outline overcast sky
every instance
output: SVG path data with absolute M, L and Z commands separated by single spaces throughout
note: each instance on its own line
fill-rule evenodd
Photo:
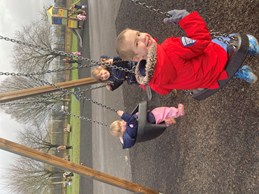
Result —
M 23 25 L 29 24 L 33 21 L 36 21 L 40 18 L 39 13 L 42 12 L 44 5 L 48 6 L 53 4 L 53 0 L 0 0 L 0 35 L 9 37 L 13 39 L 15 31 L 21 30 Z M 15 133 L 18 128 L 22 128 L 23 126 L 13 120 L 10 116 L 3 113 L 0 108 L 0 137 L 13 141 L 15 141 Z M 0 39 L 0 72 L 16 72 L 11 67 L 11 59 L 10 59 L 13 43 L 7 42 Z M 15 155 L 2 150 L 0 150 L 0 174 L 6 168 L 12 159 Z M 8 193 L 2 188 L 0 184 L 0 189 L 1 193 Z M 0 82 L 6 77 L 0 75 Z M 0 180 L 1 183 L 1 177 Z

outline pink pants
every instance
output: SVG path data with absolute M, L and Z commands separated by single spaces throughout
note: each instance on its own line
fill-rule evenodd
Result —
M 153 114 L 155 118 L 156 122 L 156 124 L 163 122 L 165 119 L 170 118 L 176 118 L 184 115 L 183 106 L 181 108 L 181 106 L 179 107 L 178 105 L 178 108 L 172 107 L 158 107 L 154 109 L 151 111 Z
M 82 21 L 86 20 L 86 16 L 81 14 L 79 14 L 76 16 L 78 20 Z

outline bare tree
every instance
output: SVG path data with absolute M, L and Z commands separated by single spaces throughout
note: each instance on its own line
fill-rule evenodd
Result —
M 56 93 L 51 93 L 39 95 L 38 96 L 30 97 L 4 104 L 0 104 L 0 107 L 8 114 L 9 114 L 18 121 L 24 123 L 31 123 L 31 121 L 35 121 L 38 123 L 45 123 L 49 117 L 52 112 L 52 108 L 55 107 L 59 109 L 64 101 L 66 101 L 65 96 L 62 92 L 54 92 Z M 25 77 L 15 77 L 11 76 L 13 77 L 9 77 L 2 82 L 0 88 L 0 92 L 13 91 L 28 88 L 33 88 L 38 87 L 43 85 L 43 83 L 37 82 L 33 80 L 29 79 Z
M 63 171 L 56 168 L 54 168 L 47 164 L 23 157 L 20 157 L 15 159 L 8 170 L 8 171 L 9 172 L 2 176 L 4 180 L 4 184 L 10 191 L 10 193 L 25 194 L 40 194 L 47 190 L 52 188 L 53 186 L 53 182 L 56 178 L 60 179 L 62 176 Z
M 16 36 L 15 38 L 23 42 L 26 42 L 35 45 L 39 47 L 47 48 L 48 50 L 43 50 L 32 47 L 25 46 L 22 44 L 15 44 L 13 50 L 13 62 L 16 69 L 20 72 L 30 72 L 41 71 L 49 69 L 50 64 L 55 58 L 59 56 L 59 55 L 52 51 L 56 43 L 54 34 L 52 33 L 51 26 L 48 22 L 43 19 L 36 22 L 32 22 L 30 25 L 24 26 L 22 31 L 16 32 Z
M 19 142 L 34 149 L 37 149 L 45 152 L 49 152 L 50 150 L 54 148 L 56 149 L 62 145 L 54 143 L 51 140 L 51 135 L 46 127 L 36 123 L 35 122 L 33 126 L 26 126 L 23 130 L 19 130 L 18 133 L 17 137 L 18 141 Z

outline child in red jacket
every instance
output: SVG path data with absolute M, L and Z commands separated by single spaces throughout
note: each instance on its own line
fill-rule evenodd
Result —
M 212 40 L 209 31 L 205 22 L 197 12 L 190 13 L 185 10 L 173 10 L 168 12 L 172 17 L 164 19 L 164 23 L 178 23 L 183 30 L 185 31 L 187 36 L 177 37 L 171 37 L 167 39 L 161 44 L 157 44 L 150 34 L 130 29 L 126 29 L 119 34 L 116 41 L 116 51 L 123 60 L 130 60 L 137 61 L 146 60 L 147 62 L 145 66 L 137 65 L 135 71 L 138 83 L 144 85 L 148 85 L 155 91 L 160 94 L 168 94 L 172 89 L 189 90 L 201 88 L 215 89 L 220 87 L 218 83 L 219 80 L 223 80 L 228 78 L 225 68 L 228 60 L 228 45 L 222 42 L 219 42 L 218 39 Z M 236 76 L 250 83 L 254 83 L 257 79 L 256 75 L 253 74 L 250 67 L 244 66 L 237 71 Z M 258 42 L 255 37 L 248 35 L 250 45 L 249 46 L 249 55 L 259 55 L 259 49 Z M 143 74 L 143 68 L 145 69 Z

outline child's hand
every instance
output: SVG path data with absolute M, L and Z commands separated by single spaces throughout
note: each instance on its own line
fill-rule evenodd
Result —
M 113 59 L 111 59 L 101 58 L 101 63 L 110 64 L 114 63 L 113 62 Z
M 165 121 L 165 123 L 167 127 L 173 124 L 176 124 L 176 120 L 173 118 L 166 118 Z
M 124 111 L 120 110 L 118 110 L 117 113 L 120 117 L 123 115 Z
M 174 23 L 176 24 L 183 18 L 189 14 L 190 13 L 185 10 L 172 10 L 168 12 L 166 12 L 172 16 L 168 18 L 164 18 L 163 22 L 166 24 L 170 23 Z
M 106 87 L 106 89 L 111 91 L 112 89 L 111 85 L 109 84 L 107 84 Z

